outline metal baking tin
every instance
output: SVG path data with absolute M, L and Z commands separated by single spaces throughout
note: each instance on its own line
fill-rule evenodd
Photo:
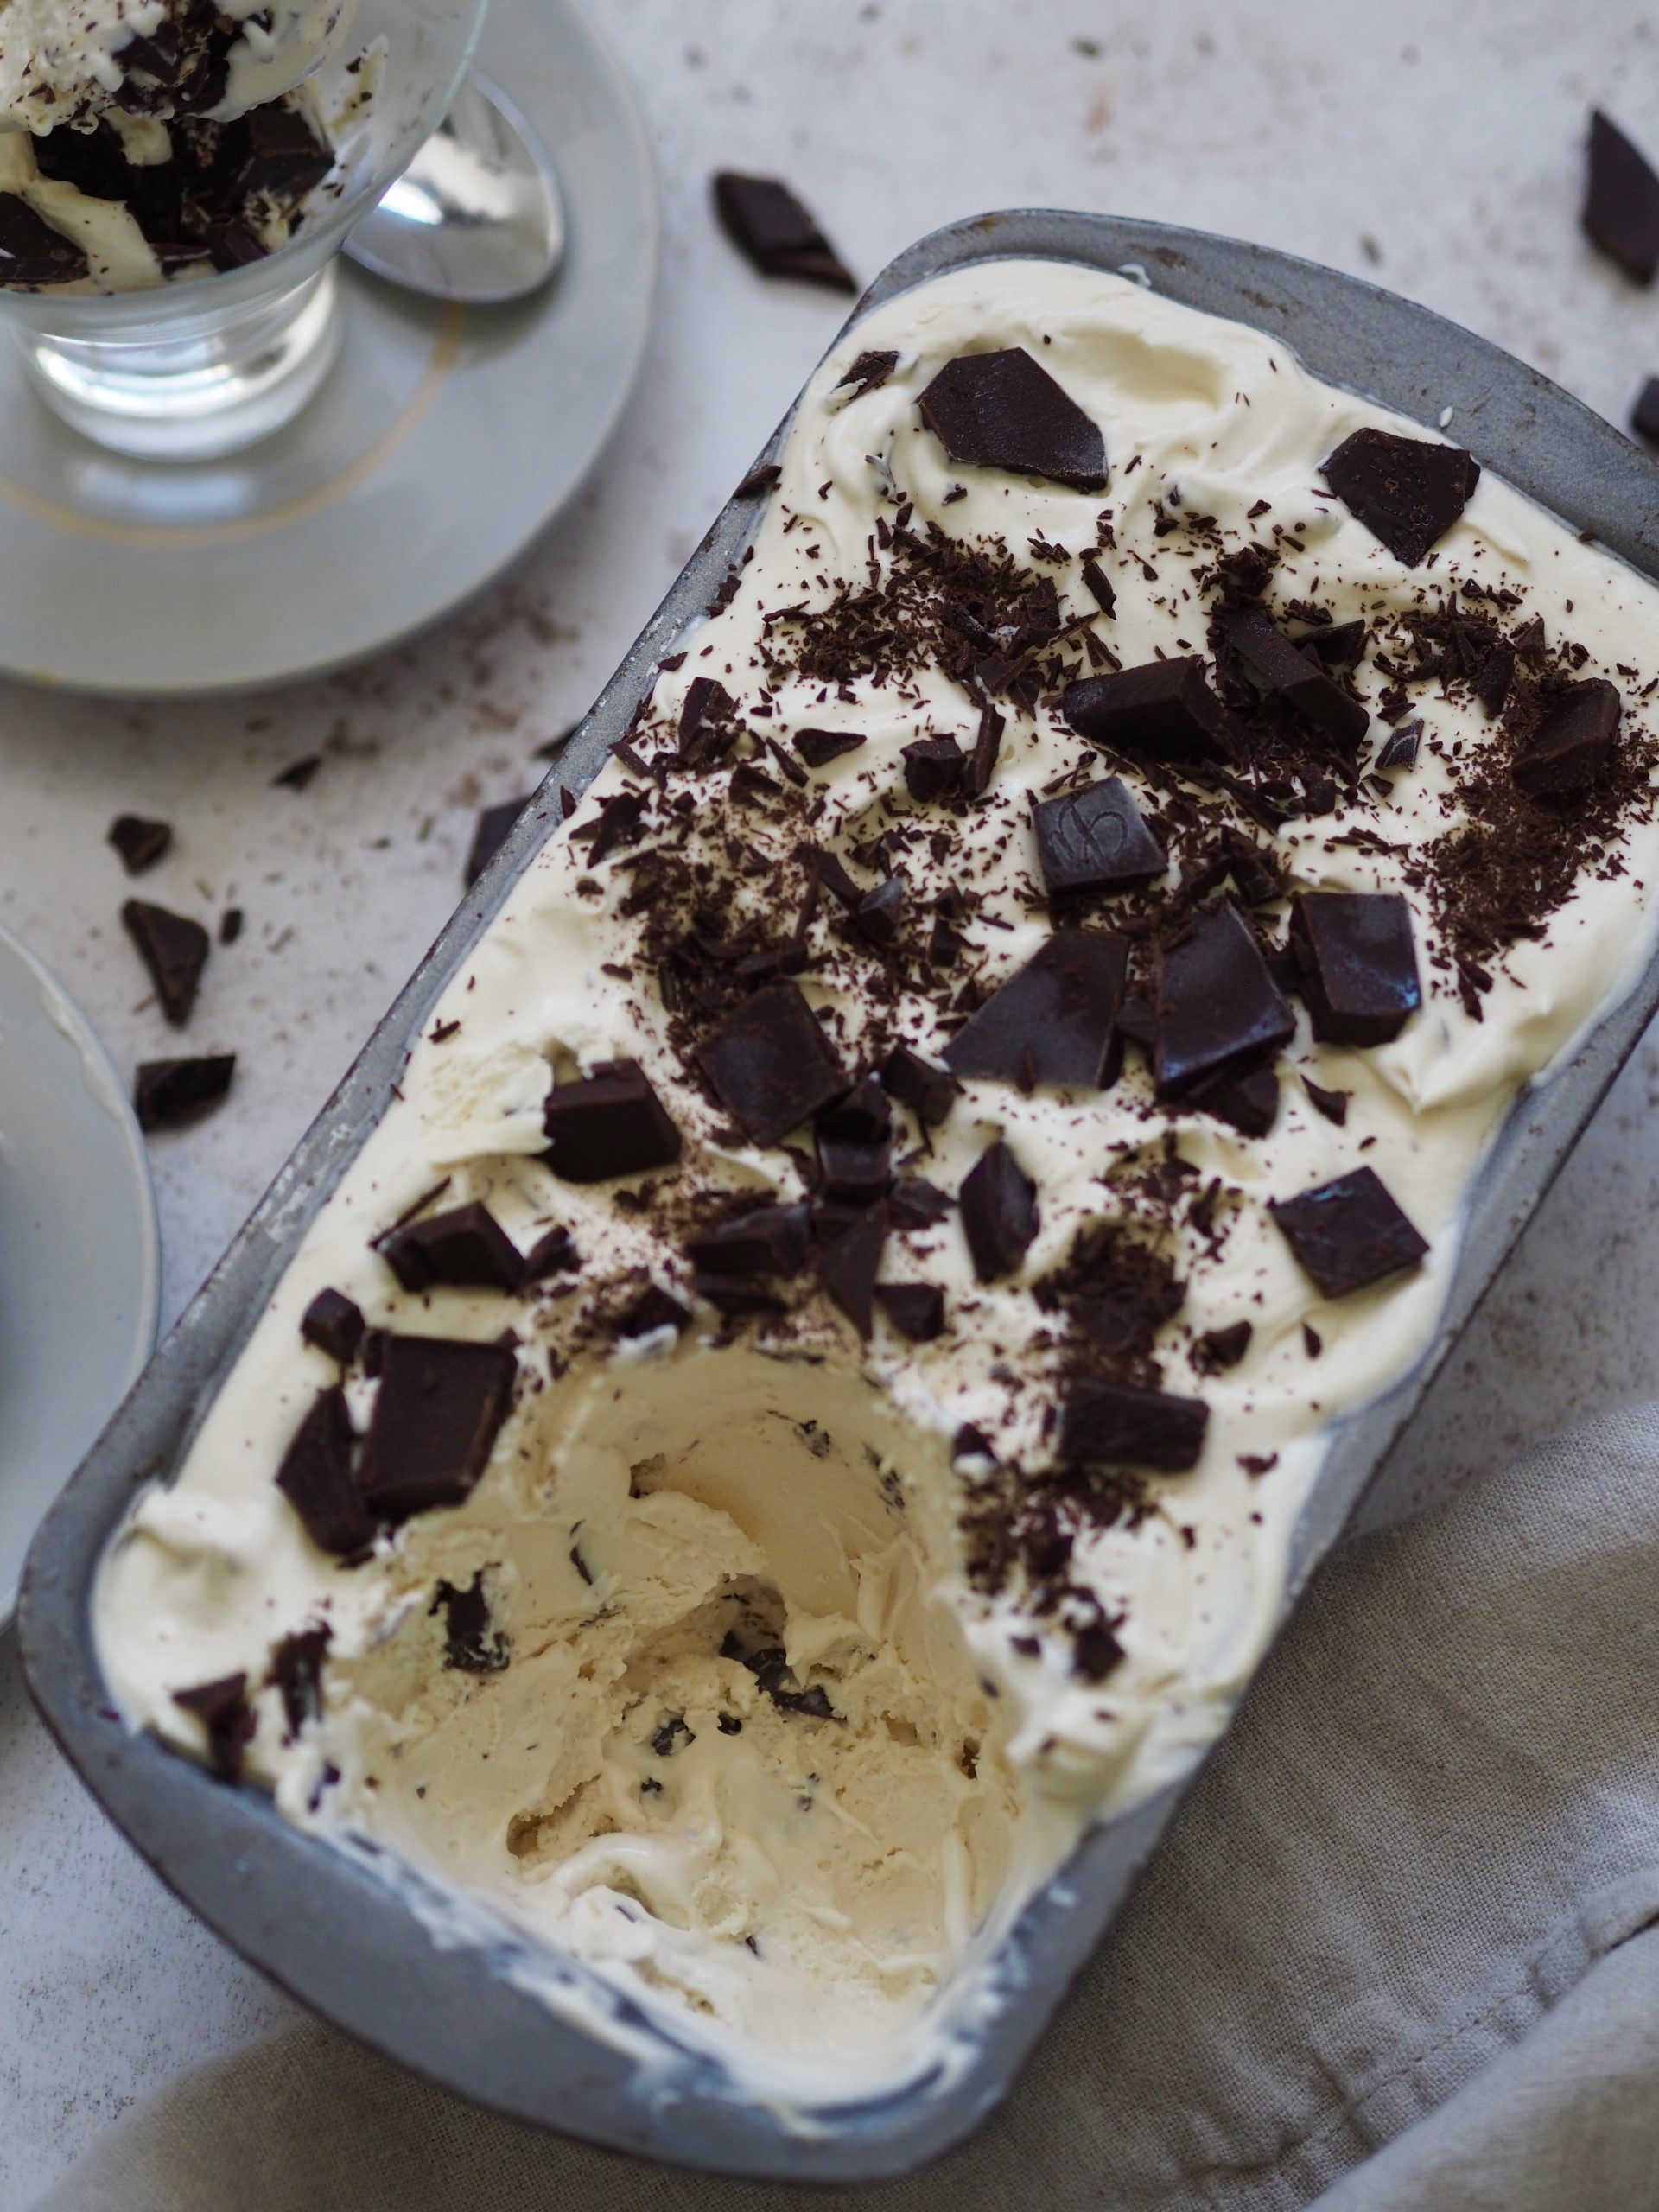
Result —
M 1026 1910 L 977 1980 L 964 2064 L 883 2099 L 820 2113 L 808 2133 L 754 2101 L 709 2057 L 687 2052 L 641 2015 L 633 2023 L 656 2057 L 645 2063 L 570 2024 L 510 1980 L 516 1936 L 489 1947 L 440 1948 L 384 1878 L 284 1824 L 260 1789 L 228 1787 L 148 1735 L 130 1736 L 111 1707 L 94 1658 L 88 1602 L 98 1558 L 142 1478 L 172 1470 L 308 1226 L 386 1108 L 412 1039 L 558 818 L 553 804 L 527 809 L 491 868 L 461 907 L 46 1521 L 29 1560 L 19 1617 L 27 1676 L 45 1717 L 91 1789 L 165 1881 L 234 1948 L 309 2006 L 393 2059 L 485 2106 L 601 2145 L 731 2175 L 846 2183 L 912 2171 L 967 2136 L 997 2104 L 1109 1922 L 1191 1779 L 1093 1832 Z M 1137 276 L 1172 299 L 1261 328 L 1292 347 L 1312 372 L 1431 425 L 1448 419 L 1482 462 L 1649 575 L 1659 576 L 1659 470 L 1607 423 L 1516 359 L 1425 309 L 1362 282 L 1255 245 L 1124 219 L 1040 211 L 995 213 L 938 232 L 897 258 L 854 315 L 947 270 L 1012 256 L 1052 258 Z M 1334 1541 L 1659 1002 L 1659 957 L 1632 993 L 1548 1081 L 1523 1093 L 1478 1179 L 1445 1315 L 1430 1350 L 1392 1390 L 1344 1422 L 1294 1537 L 1293 1598 Z M 596 772 L 686 626 L 702 613 L 754 531 L 762 500 L 732 499 L 557 762 L 556 779 L 580 791 Z

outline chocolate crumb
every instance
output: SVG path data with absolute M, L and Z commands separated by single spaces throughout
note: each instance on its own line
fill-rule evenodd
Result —
M 302 793 L 309 785 L 322 765 L 321 755 L 314 753 L 298 759 L 270 779 L 272 787 L 284 788 Z

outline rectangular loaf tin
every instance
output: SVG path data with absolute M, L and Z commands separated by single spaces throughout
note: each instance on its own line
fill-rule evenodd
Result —
M 411 1039 L 557 819 L 554 783 L 584 788 L 652 686 L 657 663 L 706 606 L 754 531 L 762 503 L 732 499 L 556 765 L 545 803 L 529 806 L 489 871 L 468 895 L 41 1527 L 29 1556 L 19 1611 L 23 1655 L 32 1691 L 61 1745 L 105 1808 L 168 1885 L 235 1948 L 307 2005 L 397 2061 L 486 2107 L 600 2144 L 721 2173 L 794 2180 L 862 2182 L 908 2171 L 962 2139 L 995 2107 L 1106 1928 L 1188 1784 L 1096 1828 L 1028 1907 L 979 1980 L 966 2064 L 882 2100 L 826 2113 L 807 2132 L 751 2099 L 716 2064 L 636 2021 L 662 2063 L 645 2065 L 560 2017 L 509 1979 L 517 1938 L 505 1925 L 494 1947 L 443 1948 L 375 1873 L 285 1824 L 257 1788 L 227 1786 L 147 1735 L 130 1736 L 112 1709 L 94 1657 L 88 1601 L 99 1555 L 143 1478 L 172 1471 L 305 1230 L 389 1103 Z M 1452 407 L 1459 438 L 1498 474 L 1650 576 L 1659 577 L 1659 470 L 1613 427 L 1516 359 L 1433 314 L 1370 284 L 1255 245 L 1120 218 L 1039 211 L 994 213 L 935 232 L 889 265 L 854 315 L 953 267 L 1000 258 L 1039 256 L 1138 275 L 1173 300 L 1254 326 L 1288 345 L 1312 372 L 1433 426 Z M 1344 1421 L 1296 1530 L 1288 1587 L 1294 1599 L 1338 1533 L 1659 1003 L 1659 957 L 1571 1059 L 1522 1096 L 1478 1179 L 1445 1315 L 1428 1351 L 1387 1395 Z M 787 420 L 760 458 L 779 452 Z

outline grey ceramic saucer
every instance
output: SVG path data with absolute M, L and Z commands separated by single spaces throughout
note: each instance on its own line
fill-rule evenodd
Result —
M 276 438 L 216 463 L 167 468 L 101 452 L 55 420 L 29 392 L 10 346 L 0 343 L 0 670 L 84 690 L 175 694 L 265 684 L 316 672 L 378 651 L 454 607 L 516 556 L 563 506 L 599 455 L 632 385 L 647 337 L 658 247 L 657 187 L 645 132 L 627 81 L 575 0 L 496 0 L 484 29 L 478 65 L 512 94 L 550 149 L 567 204 L 569 249 L 554 284 L 521 304 L 468 311 L 418 302 L 342 264 L 347 325 L 341 359 L 307 412 Z
M 48 972 L 16 939 L 0 929 L 0 1626 L 10 1618 L 25 1554 L 37 1523 L 147 1361 L 156 1340 L 160 1248 L 144 1146 L 118 1078 L 89 1025 Z

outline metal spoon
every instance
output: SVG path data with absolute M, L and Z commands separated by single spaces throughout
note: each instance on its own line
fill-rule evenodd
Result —
M 505 302 L 533 292 L 552 275 L 564 255 L 565 224 L 562 196 L 550 158 L 530 124 L 496 87 L 474 73 L 465 81 L 448 116 L 403 174 L 348 235 L 344 251 L 361 266 L 401 287 L 440 299 L 478 304 Z

